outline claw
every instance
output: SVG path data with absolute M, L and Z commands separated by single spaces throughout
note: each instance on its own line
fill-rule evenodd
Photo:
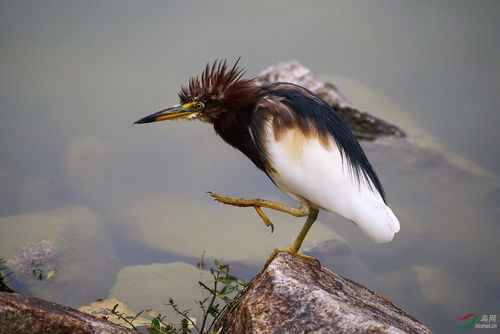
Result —
M 271 233 L 274 233 L 274 226 L 269 219 L 264 213 L 261 208 L 262 207 L 279 211 L 298 217 L 302 217 L 307 216 L 307 220 L 295 241 L 288 252 L 292 254 L 295 254 L 308 260 L 313 262 L 313 258 L 298 253 L 302 243 L 310 228 L 317 218 L 318 213 L 318 209 L 309 206 L 304 204 L 299 207 L 293 207 L 276 202 L 261 199 L 233 198 L 219 195 L 208 191 L 207 193 L 217 201 L 224 204 L 240 207 L 254 207 L 254 208 L 267 227 L 271 227 Z
M 271 227 L 271 233 L 275 232 L 274 231 L 274 226 L 268 217 L 267 217 L 259 206 L 254 206 L 254 208 L 258 214 L 261 219 L 262 219 L 264 223 L 267 227 Z
M 266 263 L 266 266 L 271 263 L 278 253 L 283 252 L 289 253 L 289 254 L 300 257 L 308 261 L 308 262 L 317 263 L 321 268 L 321 264 L 320 261 L 310 256 L 304 254 L 298 253 L 298 252 L 291 249 L 275 249 L 269 258 Z

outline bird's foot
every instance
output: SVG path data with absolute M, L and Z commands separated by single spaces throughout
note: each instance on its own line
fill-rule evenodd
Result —
M 212 192 L 208 192 L 211 196 L 215 198 L 215 200 L 224 204 L 242 207 L 248 207 L 253 206 L 259 216 L 262 220 L 266 226 L 271 228 L 271 233 L 275 232 L 274 231 L 274 225 L 261 209 L 261 206 L 257 205 L 251 205 L 251 201 L 255 201 L 256 200 L 243 199 L 239 199 L 222 196 Z
M 234 198 L 223 196 L 217 194 L 212 192 L 208 192 L 215 200 L 224 204 L 242 207 L 252 207 L 267 208 L 287 213 L 296 217 L 300 217 L 309 216 L 310 210 L 308 206 L 293 207 L 280 203 L 262 199 Z
M 275 232 L 274 231 L 274 225 L 270 220 L 265 214 L 259 206 L 254 206 L 254 208 L 258 214 L 259 216 L 263 221 L 266 226 L 271 228 L 271 233 Z
M 287 213 L 297 217 L 307 216 L 309 213 L 309 208 L 304 206 L 299 207 L 297 208 L 288 206 L 283 204 L 262 199 L 233 198 L 219 195 L 212 192 L 207 193 L 217 201 L 224 204 L 241 207 L 254 207 L 257 213 L 267 227 L 271 227 L 271 232 L 274 232 L 274 226 L 270 220 L 265 214 L 262 210 L 263 207 Z
M 312 263 L 315 263 L 321 266 L 321 263 L 316 259 L 310 256 L 305 255 L 295 250 L 290 248 L 291 249 L 275 249 L 267 261 L 265 266 L 269 265 L 277 255 L 278 253 L 283 252 L 289 253 L 289 254 L 300 257 Z

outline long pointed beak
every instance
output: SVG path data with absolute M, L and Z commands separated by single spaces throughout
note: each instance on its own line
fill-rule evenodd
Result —
M 172 120 L 182 118 L 187 118 L 196 112 L 191 109 L 187 108 L 181 104 L 178 104 L 173 106 L 144 117 L 133 123 L 135 124 L 139 124 L 155 122 L 166 120 Z

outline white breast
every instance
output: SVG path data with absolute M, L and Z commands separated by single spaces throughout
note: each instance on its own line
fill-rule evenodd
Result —
M 323 146 L 318 138 L 312 136 L 308 138 L 299 130 L 291 129 L 280 136 L 279 141 L 276 140 L 271 126 L 269 123 L 264 139 L 269 160 L 274 170 L 270 172 L 270 176 L 279 188 L 296 200 L 303 202 L 305 200 L 315 207 L 338 213 L 355 223 L 377 242 L 389 242 L 399 230 L 399 222 L 390 208 L 386 206 L 380 194 L 363 178 L 356 178 L 340 152 L 334 140 L 330 140 L 328 147 Z

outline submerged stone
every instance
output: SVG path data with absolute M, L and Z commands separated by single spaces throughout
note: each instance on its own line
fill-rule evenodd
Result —
M 94 286 L 96 282 L 96 273 L 99 273 L 100 285 L 105 276 L 114 274 L 109 272 L 111 247 L 109 239 L 104 230 L 104 226 L 102 218 L 91 210 L 82 206 L 73 206 L 45 212 L 4 217 L 0 218 L 0 235 L 5 236 L 0 244 L 0 254 L 7 259 L 7 264 L 14 273 L 9 278 L 13 284 L 19 286 L 18 291 L 57 302 L 67 302 L 71 300 L 74 305 L 90 298 L 96 299 L 102 296 L 104 287 L 98 288 Z M 39 275 L 38 279 L 33 273 L 34 269 Z
M 298 234 L 306 218 L 295 218 L 285 214 L 271 212 L 269 216 L 275 225 L 274 234 L 266 227 L 252 208 L 238 208 L 226 206 L 209 200 L 180 202 L 176 200 L 156 198 L 122 210 L 118 219 L 129 228 L 129 236 L 134 240 L 153 248 L 198 258 L 204 249 L 208 257 L 227 262 L 263 263 L 275 248 L 287 248 Z M 320 221 L 317 221 L 310 231 L 304 243 L 305 246 L 329 240 L 336 240 L 342 243 L 346 243 L 343 239 Z
M 111 289 L 109 294 L 109 298 L 116 298 L 127 304 L 131 309 L 139 311 L 153 308 L 163 315 L 167 315 L 167 321 L 180 320 L 179 315 L 174 312 L 172 308 L 168 305 L 170 297 L 183 310 L 190 309 L 194 310 L 189 314 L 199 318 L 198 305 L 197 301 L 206 298 L 198 282 L 201 281 L 211 287 L 211 276 L 209 272 L 197 268 L 189 264 L 178 262 L 165 264 L 161 263 L 156 263 L 148 265 L 140 265 L 125 267 L 118 274 L 116 282 Z

